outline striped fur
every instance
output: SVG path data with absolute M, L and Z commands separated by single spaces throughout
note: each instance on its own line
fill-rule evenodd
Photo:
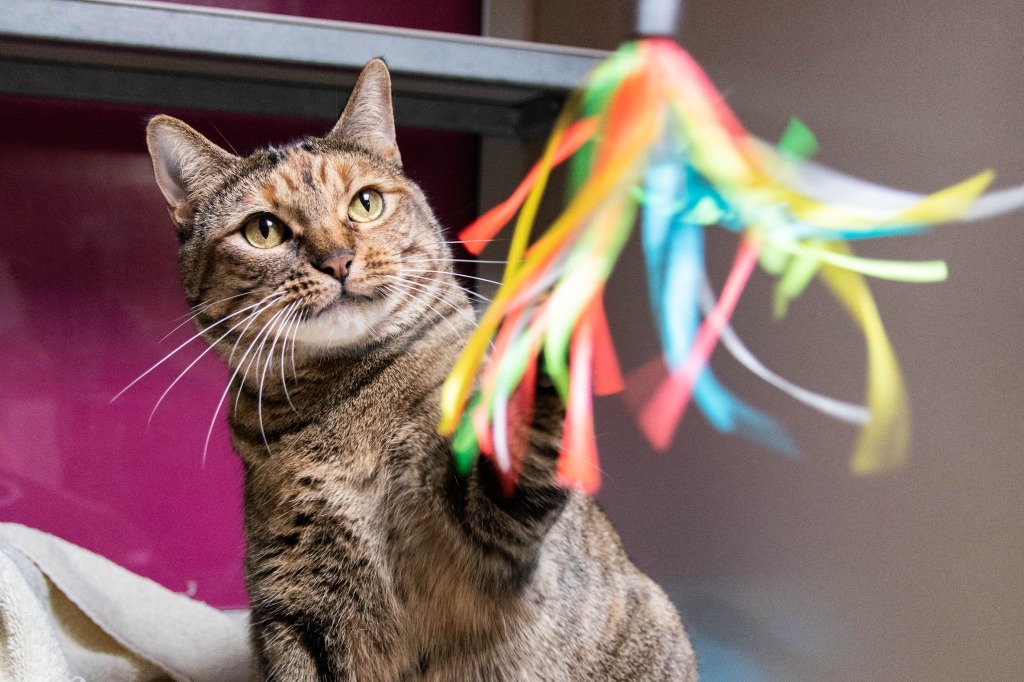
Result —
M 562 408 L 552 388 L 542 384 L 527 462 L 515 494 L 504 496 L 490 460 L 482 459 L 467 478 L 455 474 L 448 441 L 437 433 L 440 387 L 473 327 L 473 308 L 453 277 L 450 251 L 421 191 L 403 174 L 394 136 L 387 69 L 378 59 L 366 67 L 339 123 L 329 135 L 237 158 L 217 147 L 180 121 L 162 116 L 150 121 L 148 137 L 156 174 L 181 240 L 180 259 L 184 288 L 207 338 L 234 371 L 226 396 L 232 437 L 245 469 L 246 577 L 252 605 L 253 639 L 267 680 L 446 680 L 696 680 L 694 657 L 676 612 L 661 590 L 629 562 L 614 531 L 592 500 L 553 482 Z M 290 226 L 291 237 L 271 250 L 252 247 L 241 230 L 252 215 L 271 213 Z M 347 218 L 349 202 L 365 186 L 384 196 L 384 215 L 368 224 Z M 326 259 L 348 251 L 355 255 L 344 281 L 322 269 Z

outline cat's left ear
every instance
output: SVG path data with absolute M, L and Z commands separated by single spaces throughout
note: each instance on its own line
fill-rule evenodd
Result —
M 388 68 L 382 59 L 377 58 L 370 61 L 363 69 L 355 85 L 340 119 L 328 135 L 329 138 L 338 138 L 371 151 L 387 161 L 401 167 L 401 157 L 397 146 L 392 105 L 391 82 Z
M 166 115 L 158 115 L 149 121 L 147 128 L 147 142 L 152 160 L 157 183 L 163 193 L 173 220 L 179 230 L 183 230 L 191 221 L 195 200 L 207 192 L 222 175 L 238 158 L 213 143 L 182 121 Z

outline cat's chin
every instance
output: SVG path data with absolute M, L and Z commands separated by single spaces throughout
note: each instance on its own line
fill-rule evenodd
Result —
M 339 299 L 328 307 L 300 324 L 295 331 L 295 339 L 298 344 L 312 350 L 342 349 L 363 346 L 374 337 L 374 331 L 387 314 L 386 305 L 383 300 L 359 297 L 345 297 Z

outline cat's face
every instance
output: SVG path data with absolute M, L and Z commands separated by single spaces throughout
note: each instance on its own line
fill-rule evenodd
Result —
M 403 174 L 394 135 L 388 72 L 378 59 L 365 68 L 337 126 L 324 138 L 310 138 L 288 148 L 260 150 L 242 159 L 224 151 L 181 122 L 162 115 L 149 123 L 148 140 L 158 181 L 180 233 L 182 280 L 191 304 L 201 311 L 196 320 L 205 327 L 221 321 L 205 335 L 236 363 L 250 347 L 274 350 L 273 342 L 288 343 L 302 353 L 353 351 L 417 326 L 428 312 L 451 295 L 450 252 L 420 189 Z

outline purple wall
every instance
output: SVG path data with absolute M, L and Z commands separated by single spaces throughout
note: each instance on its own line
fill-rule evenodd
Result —
M 189 323 L 175 330 L 186 310 L 177 274 L 176 240 L 144 148 L 144 121 L 157 110 L 8 97 L 0 99 L 0 192 L 5 240 L 0 250 L 0 345 L 8 362 L 0 363 L 0 518 L 41 528 L 98 552 L 169 587 L 223 607 L 243 606 L 240 466 L 230 447 L 223 415 L 217 416 L 207 460 L 202 462 L 204 439 L 227 376 L 220 362 L 208 354 L 171 390 L 147 428 L 149 414 L 165 389 L 206 347 L 195 341 L 111 404 L 111 397 L 194 333 Z M 473 135 L 400 129 L 399 140 L 408 173 L 422 184 L 443 223 L 455 229 L 474 217 L 476 196 L 477 144 Z M 182 117 L 214 141 L 242 152 L 261 144 L 286 142 L 304 134 L 323 134 L 332 123 L 221 115 L 204 112 L 166 112 Z M 479 30 L 479 2 L 445 3 L 444 12 L 407 0 L 374 7 L 394 25 L 466 32 Z M 208 3 L 360 21 L 371 19 L 365 6 L 304 2 Z
M 481 0 L 445 0 L 441 2 L 417 2 L 413 0 L 386 0 L 374 2 L 347 0 L 169 0 L 175 3 L 209 7 L 281 14 L 342 21 L 360 22 L 366 24 L 477 35 L 480 31 Z

